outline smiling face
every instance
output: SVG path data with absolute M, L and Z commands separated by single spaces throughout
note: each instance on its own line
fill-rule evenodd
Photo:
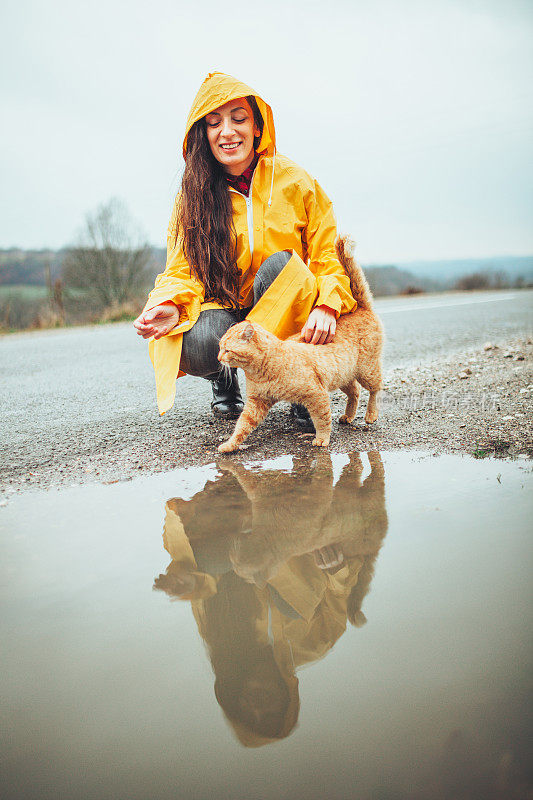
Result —
M 230 175 L 240 175 L 252 163 L 254 156 L 254 137 L 260 137 L 260 130 L 255 123 L 252 110 L 246 98 L 240 98 L 228 102 L 205 116 L 207 136 L 211 150 L 215 158 Z

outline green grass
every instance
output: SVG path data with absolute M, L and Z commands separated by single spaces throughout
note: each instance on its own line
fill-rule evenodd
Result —
M 477 459 L 482 459 L 490 455 L 492 451 L 485 449 L 477 447 L 473 452 L 472 455 Z

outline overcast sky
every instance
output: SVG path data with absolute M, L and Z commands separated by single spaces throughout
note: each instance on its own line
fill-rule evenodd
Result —
M 1 63 L 0 247 L 60 247 L 74 239 L 86 213 L 113 196 L 122 197 L 152 243 L 162 246 L 182 167 L 181 144 L 186 115 L 199 85 L 209 70 L 228 72 L 253 86 L 273 106 L 279 150 L 317 177 L 334 203 L 340 228 L 355 236 L 360 260 L 377 263 L 424 259 L 532 253 L 533 3 L 528 0 L 298 0 L 255 4 L 199 0 L 127 0 L 45 0 L 3 0 L 0 22 L 2 32 Z

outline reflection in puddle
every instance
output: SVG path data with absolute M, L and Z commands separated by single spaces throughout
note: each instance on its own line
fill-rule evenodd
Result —
M 0 745 L 0 784 L 6 800 L 74 798 L 81 800 L 201 800 L 212 797 L 251 800 L 532 800 L 533 783 L 528 769 L 531 747 L 531 467 L 527 463 L 398 452 L 341 455 L 319 452 L 299 460 L 288 456 L 265 463 L 241 465 L 235 458 L 109 486 L 89 485 L 56 492 L 30 492 L 11 497 L 0 509 L 0 616 L 3 738 Z
M 173 597 L 189 600 L 215 674 L 215 696 L 242 744 L 253 747 L 288 736 L 296 724 L 300 706 L 296 668 L 324 657 L 343 633 L 348 622 L 359 627 L 366 621 L 361 607 L 372 578 L 376 559 L 387 530 L 384 468 L 379 452 L 369 452 L 370 474 L 362 481 L 363 461 L 358 453 L 351 454 L 335 485 L 332 460 L 328 452 L 300 460 L 289 473 L 285 470 L 255 471 L 230 460 L 220 463 L 221 473 L 190 499 L 172 498 L 166 504 L 164 544 L 172 559 L 166 571 L 156 579 L 154 587 Z

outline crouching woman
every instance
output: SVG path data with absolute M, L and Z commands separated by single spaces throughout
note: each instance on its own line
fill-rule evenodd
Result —
M 177 375 L 188 374 L 211 380 L 213 392 L 212 411 L 231 418 L 239 415 L 243 406 L 235 369 L 226 374 L 217 359 L 219 340 L 230 326 L 248 317 L 282 339 L 301 331 L 304 340 L 320 346 L 333 340 L 338 316 L 354 309 L 349 280 L 335 254 L 336 225 L 331 202 L 316 181 L 298 165 L 276 152 L 272 109 L 252 88 L 223 73 L 211 73 L 203 83 L 189 113 L 183 145 L 185 164 L 181 190 L 176 200 L 167 235 L 167 261 L 165 271 L 159 275 L 142 313 L 133 323 L 139 335 L 150 340 L 150 355 L 155 371 L 159 412 L 164 413 L 174 405 Z M 294 411 L 299 424 L 308 424 L 307 410 L 300 406 Z

